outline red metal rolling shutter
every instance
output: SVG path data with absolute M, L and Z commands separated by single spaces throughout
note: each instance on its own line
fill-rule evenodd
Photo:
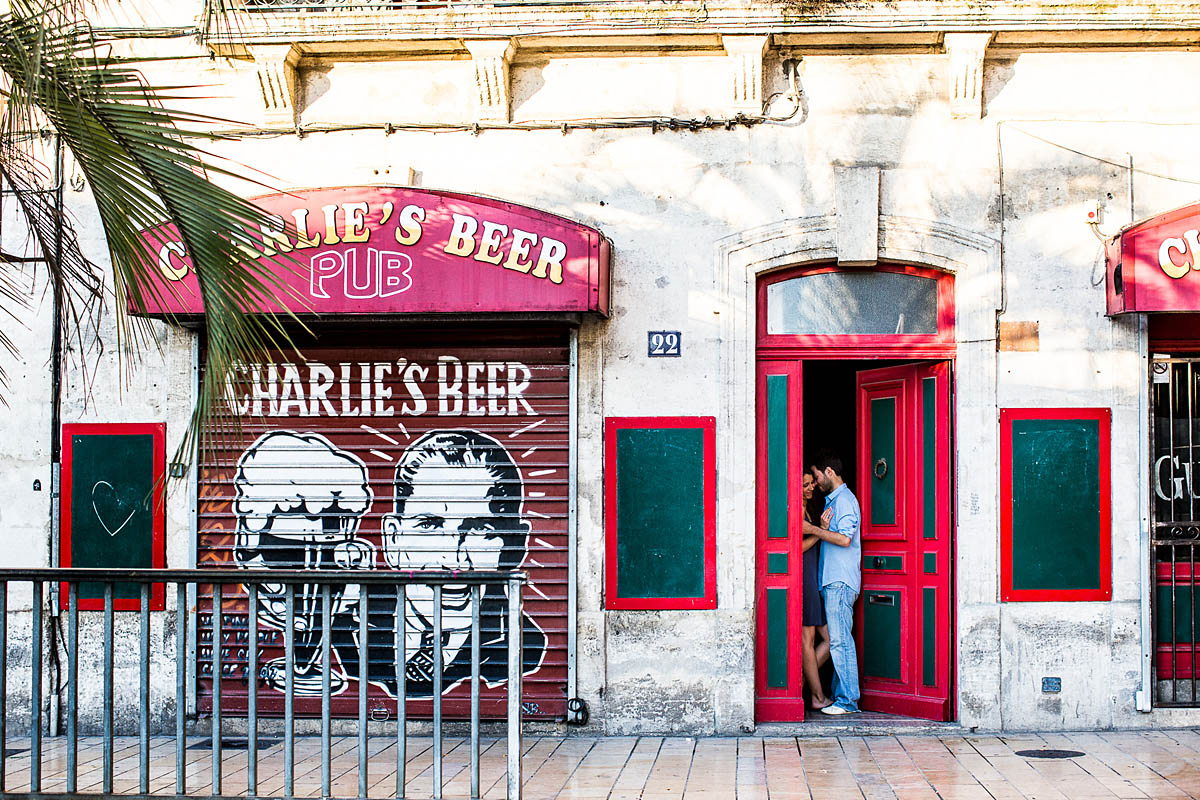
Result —
M 565 715 L 568 547 L 568 333 L 560 327 L 533 333 L 492 327 L 472 332 L 389 330 L 326 335 L 302 354 L 279 353 L 271 364 L 246 365 L 231 381 L 233 409 L 241 420 L 238 434 L 216 433 L 200 468 L 198 564 L 202 568 L 519 569 L 526 572 L 524 698 L 527 717 L 553 718 Z M 226 587 L 222 624 L 222 709 L 244 710 L 247 687 L 247 604 L 243 587 Z M 369 705 L 373 719 L 392 717 L 396 707 L 391 650 L 394 603 L 373 593 L 369 598 L 370 641 Z M 357 626 L 357 598 L 351 589 L 333 598 L 334 714 L 356 715 L 359 673 L 353 633 Z M 283 646 L 281 593 L 260 589 L 259 708 L 265 714 L 283 713 Z M 462 600 L 448 591 L 444 601 L 445 714 L 464 717 L 469 711 L 469 631 L 463 632 Z M 482 710 L 485 716 L 503 716 L 505 640 L 501 611 L 505 597 L 494 593 L 484 598 Z M 316 623 L 315 636 L 297 631 L 296 714 L 319 715 L 319 596 L 297 595 L 296 614 Z M 202 710 L 211 706 L 212 587 L 201 587 L 198 666 Z M 416 592 L 407 605 L 409 656 L 433 644 L 423 621 L 433 602 Z M 408 714 L 430 714 L 432 703 L 420 677 L 429 668 L 410 659 Z

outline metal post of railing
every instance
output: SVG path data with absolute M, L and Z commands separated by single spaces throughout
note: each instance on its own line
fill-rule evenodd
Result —
M 106 581 L 103 588 L 104 602 L 103 645 L 103 783 L 102 791 L 106 794 L 113 794 L 113 705 L 114 621 L 113 582 Z
M 77 792 L 78 753 L 78 633 L 79 624 L 78 609 L 78 584 L 72 581 L 68 585 L 68 597 L 67 668 L 68 672 L 67 699 L 67 765 L 66 790 L 69 795 Z
M 150 583 L 142 582 L 140 587 L 139 688 L 140 713 L 139 718 L 139 792 L 144 795 L 149 793 L 149 710 L 150 704 L 149 685 L 150 643 Z
M 522 582 L 515 577 L 508 580 L 508 673 L 507 736 L 508 740 L 507 761 L 507 800 L 520 800 L 522 790 L 521 769 L 522 744 L 521 725 L 523 640 L 522 607 Z
M 3 580 L 0 584 L 0 792 L 6 791 L 6 761 L 4 753 L 6 740 L 7 655 L 8 625 L 7 607 L 8 582 Z
M 433 634 L 432 650 L 433 682 L 432 687 L 433 715 L 433 800 L 442 800 L 443 761 L 442 726 L 442 684 L 443 678 L 442 629 L 443 625 L 442 612 L 442 584 L 434 585 Z
M 187 582 L 180 580 L 177 585 L 176 632 L 175 640 L 176 652 L 176 794 L 181 795 L 186 793 L 186 716 L 187 664 L 187 621 L 189 614 L 187 599 Z
M 322 673 L 321 712 L 321 783 L 322 797 L 328 798 L 331 794 L 331 669 L 332 587 L 330 583 L 326 582 L 321 585 L 322 627 L 321 650 Z
M 1190 693 L 1188 699 L 1188 703 L 1195 704 L 1198 698 L 1196 694 L 1197 684 L 1197 640 L 1196 636 L 1197 628 L 1198 597 L 1196 591 L 1198 587 L 1196 569 L 1196 544 L 1188 544 L 1188 551 L 1189 563 L 1188 586 L 1190 631 L 1189 651 L 1190 659 Z
M 222 720 L 221 697 L 222 688 L 221 673 L 221 660 L 223 620 L 223 583 L 213 583 L 212 618 L 212 650 L 211 654 L 212 674 L 212 694 L 211 749 L 211 780 L 213 796 L 219 796 L 222 792 Z
M 30 791 L 37 794 L 41 790 L 42 720 L 41 700 L 42 696 L 42 618 L 43 586 L 41 580 L 34 580 L 32 586 L 33 591 L 32 604 L 31 682 L 30 773 Z
M 395 667 L 397 686 L 397 729 L 396 798 L 402 799 L 405 795 L 406 773 L 406 706 L 407 684 L 406 676 L 407 648 L 406 607 L 406 588 L 402 583 L 397 589 L 397 597 L 395 627 Z
M 369 626 L 369 599 L 366 585 L 358 584 L 359 606 L 358 653 L 359 668 L 358 703 L 358 776 L 359 798 L 366 798 L 368 791 L 368 750 L 367 727 L 367 708 L 369 681 L 369 651 L 368 646 Z
M 257 795 L 258 737 L 257 704 L 258 687 L 257 676 L 258 628 L 258 585 L 253 583 L 248 585 L 247 652 L 247 724 L 248 728 L 247 751 L 247 796 Z
M 1178 651 L 1179 645 L 1177 639 L 1177 606 L 1179 598 L 1177 584 L 1177 548 L 1173 543 L 1170 547 L 1171 559 L 1170 590 L 1171 603 L 1171 648 L 1172 678 L 1171 683 L 1172 703 L 1177 703 L 1178 684 L 1180 680 L 1179 671 L 1180 661 Z
M 1197 702 L 1196 692 L 1197 682 L 1196 678 L 1197 660 L 1196 620 L 1197 608 L 1196 602 L 1195 545 L 1188 545 L 1189 564 L 1188 565 L 1190 637 L 1189 641 L 1190 691 L 1188 702 L 1193 704 Z M 1188 520 L 1194 524 L 1195 520 L 1194 490 L 1192 486 L 1191 476 L 1194 463 L 1193 454 L 1193 442 L 1194 398 L 1192 375 L 1192 366 L 1189 362 L 1185 364 L 1187 387 L 1185 396 L 1186 402 L 1187 442 L 1188 451 L 1186 473 L 1187 477 L 1188 511 Z
M 294 673 L 295 655 L 294 650 L 295 594 L 293 584 L 285 584 L 285 629 L 284 633 L 285 653 L 285 684 L 284 753 L 284 792 L 286 798 L 294 797 Z
M 471 648 L 470 727 L 470 795 L 473 800 L 478 800 L 480 791 L 480 645 L 481 586 L 475 584 L 471 589 L 471 629 L 470 634 Z

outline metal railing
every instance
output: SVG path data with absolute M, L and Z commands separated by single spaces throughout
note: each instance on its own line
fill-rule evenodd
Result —
M 1200 479 L 1200 359 L 1155 357 L 1151 362 L 1151 531 L 1153 593 L 1150 613 L 1154 644 L 1154 705 L 1164 707 L 1200 707 L 1197 689 L 1200 684 L 1197 633 L 1200 601 Z
M 138 750 L 137 795 L 151 794 L 151 617 L 158 612 L 175 611 L 174 796 L 182 796 L 198 787 L 188 786 L 189 679 L 210 678 L 211 796 L 229 796 L 222 772 L 223 729 L 230 716 L 222 709 L 222 682 L 232 659 L 224 646 L 225 606 L 235 597 L 246 601 L 247 646 L 244 657 L 248 682 L 245 711 L 247 742 L 245 795 L 259 794 L 261 665 L 257 643 L 263 628 L 283 629 L 283 796 L 296 796 L 296 678 L 298 666 L 320 670 L 321 797 L 332 798 L 332 652 L 334 607 L 357 621 L 354 642 L 357 658 L 357 798 L 369 797 L 368 692 L 378 672 L 380 635 L 388 634 L 370 608 L 378 604 L 391 611 L 396 711 L 395 797 L 405 797 L 408 744 L 408 656 L 405 632 L 411 619 L 407 593 L 414 587 L 433 592 L 431 642 L 443 643 L 443 589 L 451 588 L 458 595 L 468 586 L 470 627 L 470 797 L 480 797 L 480 738 L 481 614 L 487 588 L 507 592 L 507 605 L 501 611 L 507 631 L 522 631 L 522 591 L 526 578 L 522 573 L 484 572 L 461 573 L 372 571 L 0 569 L 0 744 L 6 743 L 13 672 L 9 661 L 23 652 L 11 634 L 19 611 L 9 607 L 14 586 L 29 585 L 29 664 L 29 785 L 6 786 L 6 748 L 0 745 L 0 794 L 67 798 L 89 794 L 80 784 L 80 629 L 89 616 L 101 615 L 101 662 L 92 673 L 102 684 L 101 735 L 102 739 L 101 796 L 120 794 L 114 790 L 116 615 L 134 611 L 138 617 Z M 54 770 L 65 770 L 65 792 L 44 792 L 43 635 L 47 615 L 61 611 L 66 617 L 65 767 L 55 761 Z M 521 798 L 521 707 L 522 635 L 507 635 L 506 758 L 508 799 Z M 439 645 L 431 662 L 433 798 L 443 797 L 443 644 Z M 202 661 L 202 648 L 192 665 L 187 646 L 189 626 L 210 628 L 211 653 Z M 204 601 L 209 600 L 210 626 L 198 624 Z M 304 620 L 304 610 L 321 617 L 318 631 Z M 344 649 L 338 652 L 343 667 L 351 656 Z M 162 642 L 170 642 L 164 617 Z M 45 607 L 48 585 L 52 608 Z

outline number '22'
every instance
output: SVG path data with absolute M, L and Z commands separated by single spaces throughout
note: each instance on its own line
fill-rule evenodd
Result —
M 677 357 L 681 355 L 681 333 L 677 331 L 651 331 L 648 336 L 648 355 L 652 357 Z

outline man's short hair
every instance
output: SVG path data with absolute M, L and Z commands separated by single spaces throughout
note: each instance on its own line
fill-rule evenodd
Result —
M 831 469 L 840 478 L 844 478 L 843 467 L 843 463 L 841 459 L 831 451 L 826 450 L 819 453 L 812 462 L 811 466 L 822 473 L 827 468 Z
M 482 467 L 493 480 L 486 493 L 494 527 L 488 531 L 480 531 L 483 536 L 500 538 L 505 544 L 500 563 L 500 569 L 515 569 L 524 558 L 530 526 L 520 515 L 524 494 L 520 472 L 508 451 L 493 437 L 471 430 L 432 430 L 410 446 L 402 456 L 396 468 L 394 487 L 394 507 L 396 515 L 402 516 L 408 499 L 414 492 L 414 479 L 419 469 L 430 461 L 443 463 L 452 467 Z

